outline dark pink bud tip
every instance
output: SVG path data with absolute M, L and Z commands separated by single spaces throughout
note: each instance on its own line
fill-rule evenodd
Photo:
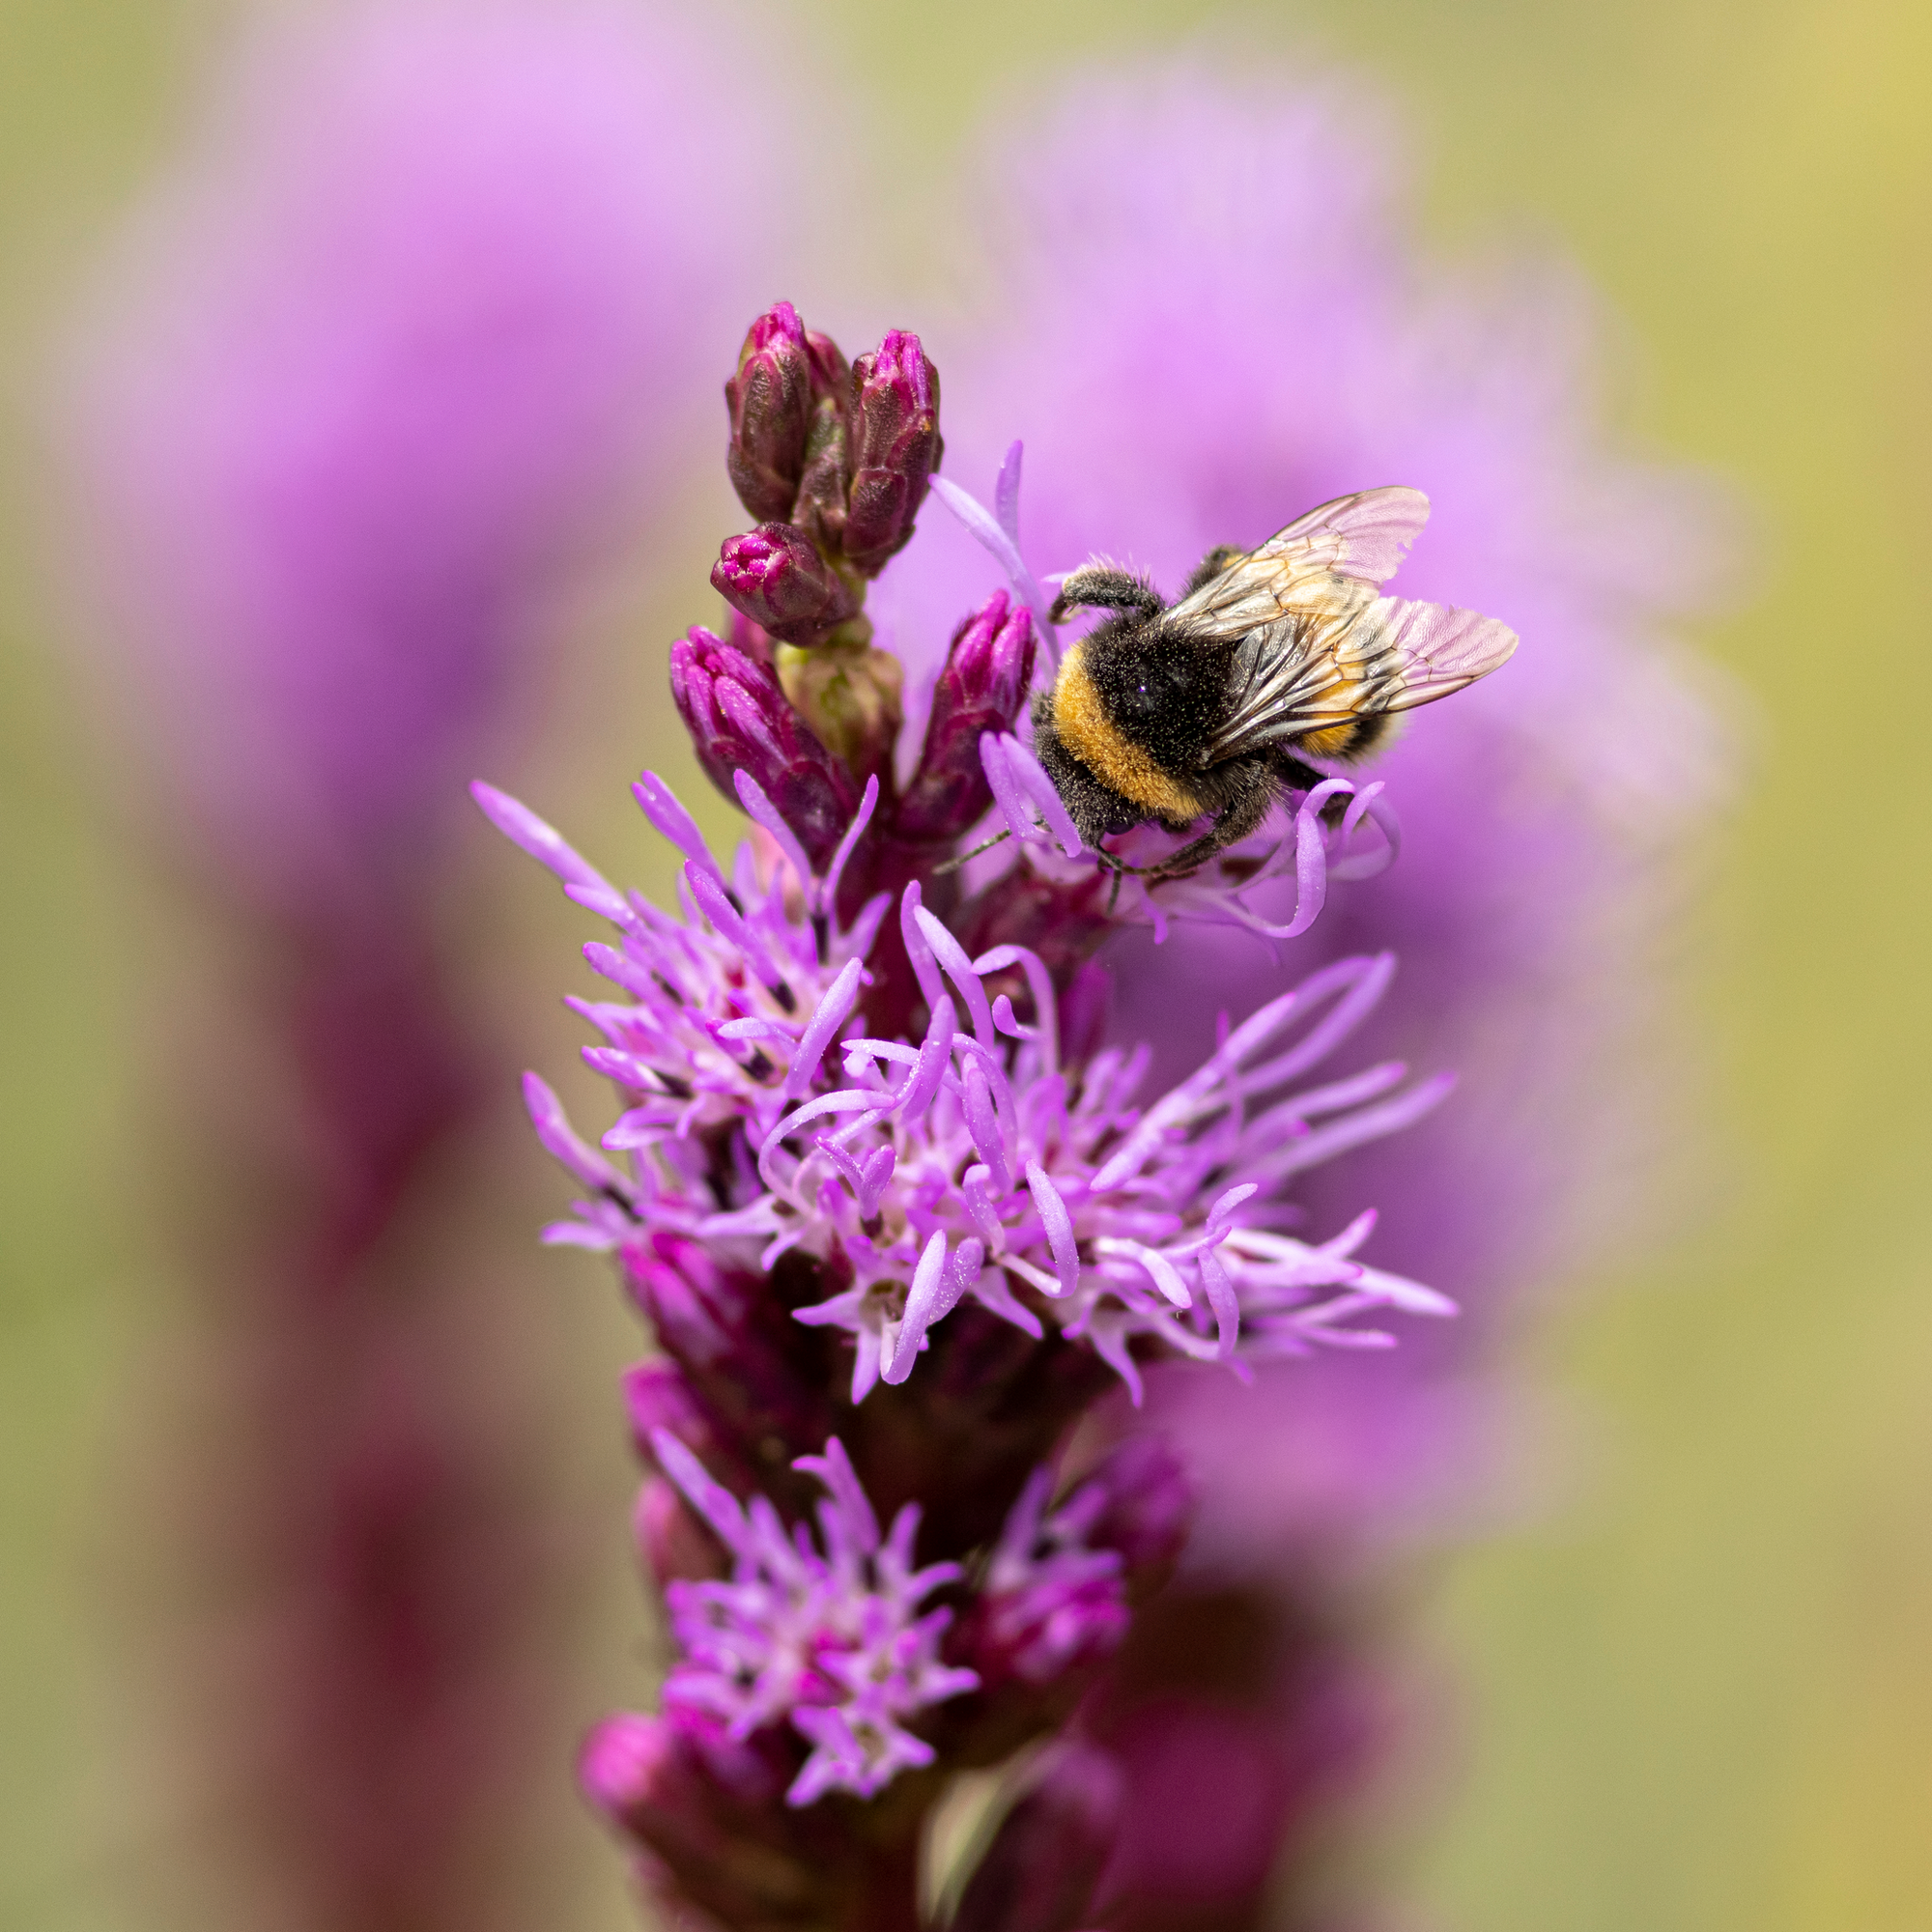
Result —
M 873 577 L 910 538 L 932 473 L 938 469 L 944 448 L 939 429 L 939 377 L 915 334 L 891 330 L 878 349 L 853 364 L 846 426 L 846 453 L 851 478 L 843 535 L 844 556 L 865 574 Z
M 999 591 L 956 632 L 935 690 L 921 762 L 899 809 L 894 831 L 907 840 L 939 842 L 959 838 L 988 810 L 992 798 L 979 748 L 982 732 L 1010 730 L 1024 703 L 1033 673 L 1036 640 L 1030 613 Z
M 754 530 L 726 540 L 710 578 L 714 587 L 740 612 L 780 640 L 802 645 L 819 641 L 833 629 L 860 613 L 859 597 L 851 585 L 828 565 L 805 530 L 786 523 L 767 522 Z
M 586 1741 L 579 1764 L 580 1784 L 591 1804 L 613 1822 L 628 1825 L 648 1812 L 662 1794 L 673 1756 L 673 1745 L 663 1719 L 623 1713 L 600 1723 Z
M 812 401 L 812 363 L 803 327 L 792 304 L 781 301 L 754 322 L 744 342 L 735 373 L 724 386 L 731 426 L 726 461 L 732 485 L 751 515 L 765 521 L 790 516 L 804 471 Z
M 813 867 L 826 867 L 859 804 L 854 780 L 804 723 L 783 694 L 772 669 L 727 645 L 700 626 L 671 646 L 671 692 L 704 771 L 721 792 L 737 805 L 736 775 L 742 771 L 755 781 L 800 839 Z

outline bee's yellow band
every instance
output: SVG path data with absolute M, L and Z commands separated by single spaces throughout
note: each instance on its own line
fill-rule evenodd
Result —
M 1146 751 L 1126 738 L 1106 715 L 1101 699 L 1082 664 L 1080 644 L 1073 645 L 1063 662 L 1054 693 L 1054 725 L 1065 746 L 1107 785 L 1177 828 L 1200 816 L 1205 809 L 1198 797 L 1164 771 Z

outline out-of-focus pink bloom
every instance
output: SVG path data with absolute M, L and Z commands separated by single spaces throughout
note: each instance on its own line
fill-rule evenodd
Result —
M 554 1525 L 533 1520 L 512 1399 L 472 1307 L 474 1230 L 448 1190 L 455 1144 L 474 1130 L 490 1060 L 440 949 L 462 777 L 524 734 L 539 652 L 700 433 L 718 337 L 753 303 L 716 270 L 714 237 L 772 126 L 738 49 L 707 50 L 675 12 L 587 0 L 355 0 L 259 30 L 235 67 L 202 138 L 102 273 L 72 366 L 69 432 L 110 693 L 169 788 L 184 857 L 206 866 L 272 978 L 223 1010 L 224 1037 L 252 1040 L 251 1112 L 205 1155 L 275 1215 L 212 1292 L 210 1378 L 234 1382 L 248 1436 L 198 1500 L 224 1541 L 209 1567 L 255 1578 L 259 1632 L 200 1743 L 229 1776 L 288 1923 L 345 1932 L 489 1925 L 518 1889 L 477 1877 L 541 1766 L 529 1732 L 555 1588 Z M 728 71 L 744 118 L 723 140 L 713 107 Z M 571 1155 L 567 1126 L 546 1119 L 548 1144 Z M 224 1073 L 199 1062 L 188 1099 Z
M 756 160 L 756 118 L 723 141 L 707 107 L 724 63 L 675 14 L 583 0 L 545 7 L 526 0 L 369 2 L 261 32 L 238 66 L 195 155 L 151 202 L 103 283 L 76 365 L 79 467 L 92 502 L 91 546 L 139 729 L 192 805 L 217 857 L 278 895 L 368 887 L 449 817 L 461 775 L 516 729 L 511 701 L 588 561 L 635 525 L 656 456 L 689 449 L 718 335 L 742 313 L 743 296 L 716 271 L 716 226 Z
M 1246 1393 L 1157 1368 L 1145 1413 L 1184 1450 L 1202 1496 L 1193 1575 L 1321 1600 L 1329 1562 L 1445 1531 L 1503 1464 L 1508 1419 L 1469 1377 L 1500 1311 L 1640 1195 L 1635 1124 L 1675 1104 L 1669 1066 L 1645 1035 L 1657 1016 L 1644 942 L 1668 900 L 1676 857 L 1727 788 L 1726 730 L 1706 686 L 1671 653 L 1666 633 L 1716 591 L 1726 518 L 1709 486 L 1614 452 L 1598 419 L 1597 327 L 1587 294 L 1564 265 L 1526 257 L 1469 273 L 1428 263 L 1415 244 L 1396 109 L 1350 83 L 1229 79 L 1170 65 L 1061 84 L 1048 115 L 993 131 L 982 186 L 1001 305 L 939 340 L 949 369 L 949 477 L 984 493 L 1012 436 L 1025 438 L 1029 479 L 1025 562 L 1045 574 L 1105 554 L 1146 571 L 1170 597 L 1210 547 L 1256 544 L 1316 503 L 1374 484 L 1418 486 L 1435 509 L 1404 572 L 1404 592 L 1481 608 L 1520 632 L 1523 646 L 1504 671 L 1413 721 L 1373 768 L 1407 833 L 1400 864 L 1332 891 L 1313 931 L 1279 948 L 1184 923 L 1116 937 L 1102 956 L 1115 975 L 1113 1037 L 1153 1042 L 1157 1089 L 1313 964 L 1387 947 L 1402 959 L 1401 996 L 1364 1030 L 1378 1054 L 1460 1072 L 1454 1109 L 1326 1165 L 1300 1195 L 1322 1227 L 1366 1186 L 1394 1264 L 1452 1293 L 1475 1319 L 1435 1326 L 1389 1358 L 1260 1369 Z M 1268 1642 L 1226 1707 L 1181 1694 L 1115 1711 L 1099 1735 L 1127 1760 L 1132 1796 L 1112 1894 L 1122 1926 L 1181 1925 L 1263 1884 L 1320 1772 L 1293 1773 L 1291 1736 L 1327 1735 Z M 931 518 L 888 582 L 905 638 L 930 639 L 996 576 L 966 531 Z M 1138 1630 L 1125 1670 L 1145 1686 L 1185 1681 Z M 1310 1683 L 1352 1683 L 1359 1664 L 1317 1643 Z M 1257 927 L 1293 904 L 1286 879 L 1253 894 Z M 910 668 L 908 712 L 917 724 L 922 678 Z M 1336 1746 L 1331 1771 L 1362 1755 Z
M 1001 308 L 948 336 L 950 476 L 982 490 L 1014 433 L 1027 440 L 1027 559 L 1037 570 L 1065 570 L 1098 553 L 1131 559 L 1171 595 L 1212 545 L 1257 543 L 1314 503 L 1374 483 L 1414 484 L 1435 508 L 1404 571 L 1404 591 L 1492 611 L 1524 639 L 1506 670 L 1414 720 L 1374 768 L 1407 831 L 1403 861 L 1375 879 L 1334 889 L 1321 922 L 1288 952 L 1189 924 L 1119 937 L 1103 955 L 1116 974 L 1115 1037 L 1153 1042 L 1157 1084 L 1199 1061 L 1224 1010 L 1237 1020 L 1317 961 L 1387 945 L 1402 958 L 1403 1000 L 1367 1030 L 1382 1053 L 1461 1072 L 1455 1111 L 1326 1169 L 1311 1200 L 1373 1175 L 1392 1257 L 1482 1312 L 1559 1264 L 1643 1095 L 1615 1079 L 1651 1010 L 1640 948 L 1677 849 L 1727 784 L 1726 735 L 1703 683 L 1671 656 L 1664 633 L 1715 588 L 1722 507 L 1707 484 L 1613 454 L 1597 418 L 1596 329 L 1588 296 L 1562 264 L 1521 258 L 1485 277 L 1427 266 L 1413 243 L 1395 109 L 1353 85 L 1240 83 L 1172 68 L 1070 82 L 1044 123 L 1003 127 L 988 146 L 984 207 L 1000 266 Z M 1236 1481 L 1205 1480 L 1203 1550 L 1250 1551 L 1276 1416 L 1306 1411 L 1310 1380 L 1362 1381 L 1342 1362 L 1238 1405 L 1206 1400 Z M 930 639 L 989 576 L 988 561 L 950 520 L 932 518 L 891 580 L 905 637 Z M 1472 1349 L 1482 1321 L 1409 1351 L 1398 1378 Z M 1214 1527 L 1222 1494 L 1248 1496 L 1239 1526 Z M 1434 1454 L 1424 1453 L 1415 1477 L 1441 1493 Z

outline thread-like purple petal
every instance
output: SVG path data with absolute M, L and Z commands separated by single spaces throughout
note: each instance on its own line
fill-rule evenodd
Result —
M 815 891 L 815 879 L 798 838 L 774 806 L 763 789 L 748 772 L 741 770 L 734 774 L 734 784 L 741 803 L 749 815 L 771 835 L 794 869 L 802 891 L 810 903 Z
M 691 861 L 722 879 L 722 871 L 698 826 L 668 786 L 651 770 L 645 769 L 632 787 L 634 798 L 653 828 Z
M 879 779 L 874 775 L 868 778 L 861 802 L 851 823 L 842 837 L 827 868 L 820 903 L 828 914 L 835 914 L 838 886 L 844 867 L 859 840 L 870 823 L 880 793 Z
M 557 1094 L 533 1071 L 523 1075 L 523 1094 L 526 1110 L 540 1144 L 574 1176 L 590 1187 L 629 1201 L 635 1192 L 631 1183 L 617 1169 L 573 1131 Z
M 951 1059 L 952 1040 L 956 1032 L 956 1010 L 952 998 L 942 993 L 934 1004 L 925 1038 L 897 1110 L 908 1125 L 920 1121 L 936 1095 Z
M 930 1321 L 934 1319 L 934 1308 L 944 1283 L 947 1244 L 944 1231 L 935 1231 L 928 1240 L 917 1265 L 892 1358 L 881 1369 L 881 1378 L 890 1385 L 906 1381 Z
M 847 962 L 821 999 L 799 1042 L 781 1091 L 788 1097 L 800 1096 L 811 1083 L 827 1047 L 852 1010 L 865 974 L 861 961 L 855 958 Z
M 621 895 L 552 827 L 512 796 L 479 780 L 469 786 L 473 799 L 497 830 L 567 883 L 587 888 L 623 903 Z
M 986 1074 L 978 1055 L 967 1055 L 961 1069 L 964 1115 L 975 1148 L 990 1170 L 996 1193 L 1003 1195 L 1010 1189 L 1011 1176 Z
M 754 1548 L 751 1526 L 737 1498 L 711 1477 L 694 1453 L 666 1429 L 653 1429 L 650 1438 L 654 1456 L 666 1474 L 736 1556 L 750 1559 Z
M 981 980 L 961 945 L 938 919 L 921 905 L 914 905 L 913 916 L 927 942 L 938 964 L 942 965 L 961 993 L 973 1020 L 975 1036 L 990 1053 L 998 1050 L 989 1003 Z
M 1047 1236 L 1062 1294 L 1071 1294 L 1078 1288 L 1080 1267 L 1075 1235 L 1070 1216 L 1063 1199 L 1050 1179 L 1036 1162 L 1029 1161 L 1025 1169 L 1028 1185 Z
M 718 879 L 694 862 L 685 866 L 683 875 L 692 899 L 721 936 L 737 949 L 759 980 L 770 989 L 783 983 L 783 975 L 760 940 L 752 932 Z
M 879 1547 L 881 1535 L 876 1514 L 838 1437 L 828 1437 L 822 1455 L 795 1458 L 792 1468 L 815 1477 L 826 1487 L 860 1552 L 868 1554 Z
M 919 923 L 919 916 L 923 910 L 920 885 L 916 880 L 907 884 L 901 899 L 900 917 L 901 932 L 910 962 L 929 1009 L 935 1010 L 944 995 L 944 987 L 933 950 Z
M 1000 521 L 966 491 L 943 476 L 933 476 L 929 487 L 968 530 L 997 560 L 1016 592 L 1029 608 L 1051 661 L 1057 665 L 1060 656 L 1057 629 L 1051 621 L 1049 603 L 1013 540 Z M 1012 497 L 1013 524 L 1017 527 L 1018 469 L 1015 465 Z

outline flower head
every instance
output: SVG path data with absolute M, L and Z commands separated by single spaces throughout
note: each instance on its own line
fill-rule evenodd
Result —
M 932 1747 L 903 1726 L 923 1710 L 979 1686 L 975 1672 L 940 1662 L 939 1644 L 952 1612 L 921 1608 L 932 1592 L 962 1576 L 957 1564 L 912 1565 L 920 1508 L 903 1506 L 885 1536 L 839 1440 L 831 1438 L 822 1457 L 801 1459 L 796 1466 L 819 1478 L 828 1492 L 817 1508 L 817 1544 L 803 1526 L 789 1534 L 769 1500 L 755 1495 L 748 1509 L 713 1479 L 678 1438 L 660 1429 L 651 1441 L 662 1468 L 727 1548 L 733 1562 L 728 1581 L 673 1581 L 666 1591 L 671 1628 L 684 1653 L 664 1687 L 667 1705 L 715 1716 L 735 1740 L 787 1719 L 814 1747 L 787 1792 L 787 1803 L 803 1807 L 834 1789 L 870 1798 L 901 1770 L 932 1762 Z
M 875 781 L 821 880 L 762 791 L 741 774 L 739 793 L 772 838 L 766 859 L 742 846 L 728 879 L 668 791 L 647 773 L 637 793 L 651 822 L 685 852 L 682 921 L 617 892 L 533 815 L 487 786 L 476 793 L 498 826 L 560 874 L 571 896 L 617 925 L 619 944 L 587 946 L 584 955 L 626 998 L 574 1005 L 605 1037 L 584 1056 L 630 1102 L 594 1151 L 566 1134 L 538 1082 L 539 1127 L 553 1152 L 595 1191 L 552 1237 L 623 1250 L 635 1270 L 648 1265 L 643 1228 L 689 1236 L 762 1273 L 793 1251 L 810 1258 L 838 1291 L 795 1317 L 852 1336 L 852 1401 L 909 1377 L 932 1328 L 968 1298 L 1036 1339 L 1051 1324 L 1091 1346 L 1140 1397 L 1139 1357 L 1150 1350 L 1232 1363 L 1325 1348 L 1382 1348 L 1392 1338 L 1355 1319 L 1378 1311 L 1442 1316 L 1452 1305 L 1431 1290 L 1355 1260 L 1375 1222 L 1367 1213 L 1325 1241 L 1303 1240 L 1281 1188 L 1310 1165 L 1421 1118 L 1448 1092 L 1445 1078 L 1411 1082 L 1400 1062 L 1308 1085 L 1306 1078 L 1377 1005 L 1394 971 L 1388 956 L 1343 959 L 1278 997 L 1227 1036 L 1202 1067 L 1149 1107 L 1136 1104 L 1148 1055 L 1107 1050 L 1077 1069 L 1062 1063 L 1056 990 L 1038 954 L 1009 943 L 972 957 L 910 884 L 899 898 L 898 930 L 929 1014 L 918 1042 L 873 1037 L 862 1023 L 868 956 L 890 904 L 875 895 L 846 927 L 835 920 L 839 870 L 872 815 Z M 629 1178 L 611 1169 L 607 1153 L 644 1155 Z

